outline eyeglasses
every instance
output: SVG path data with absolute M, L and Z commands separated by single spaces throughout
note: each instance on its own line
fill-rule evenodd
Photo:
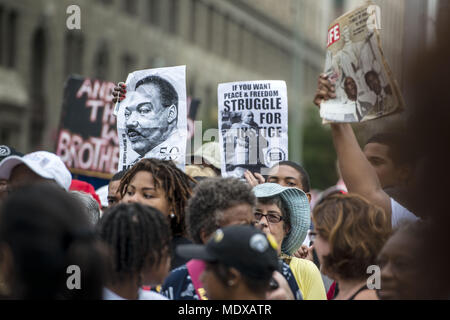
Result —
M 261 220 L 263 216 L 266 217 L 267 221 L 270 223 L 274 224 L 278 223 L 283 220 L 283 217 L 278 215 L 272 214 L 263 214 L 260 212 L 255 212 L 254 215 L 256 220 L 259 221 Z
M 308 234 L 311 242 L 314 242 L 316 238 L 317 234 L 316 232 L 311 231 L 310 230 Z

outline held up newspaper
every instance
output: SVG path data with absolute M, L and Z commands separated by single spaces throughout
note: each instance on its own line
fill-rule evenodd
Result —
M 403 110 L 404 104 L 396 81 L 383 55 L 380 36 L 378 30 L 380 13 L 379 8 L 370 2 L 340 17 L 330 24 L 328 31 L 328 45 L 324 72 L 328 75 L 330 81 L 335 85 L 337 98 L 322 102 L 320 108 L 320 114 L 325 123 L 330 122 L 363 122 L 391 114 Z

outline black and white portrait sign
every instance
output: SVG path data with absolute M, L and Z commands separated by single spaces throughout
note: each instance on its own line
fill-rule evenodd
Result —
M 219 84 L 218 89 L 219 122 L 222 170 L 222 176 L 227 177 L 231 176 L 241 178 L 246 170 L 266 174 L 268 169 L 275 163 L 288 159 L 288 106 L 286 85 L 284 81 L 270 81 L 250 81 Z
M 173 160 L 179 168 L 184 169 L 185 161 L 187 131 L 186 98 L 186 83 L 185 79 L 186 69 L 185 65 L 176 67 L 142 70 L 129 74 L 126 83 L 127 89 L 126 98 L 116 105 L 117 125 L 120 147 L 119 170 L 127 169 L 143 158 L 156 158 L 164 160 Z

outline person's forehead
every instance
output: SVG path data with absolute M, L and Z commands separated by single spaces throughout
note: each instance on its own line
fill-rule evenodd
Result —
M 300 181 L 301 179 L 301 174 L 297 170 L 290 166 L 285 165 L 282 165 L 272 168 L 269 174 L 269 177 L 277 177 L 281 179 L 292 178 L 296 179 Z
M 24 164 L 20 164 L 18 165 L 12 169 L 10 177 L 10 181 L 11 180 L 17 177 L 25 176 L 33 178 L 33 177 L 40 178 L 42 178 L 34 172 Z
M 136 88 L 136 91 L 144 96 L 155 98 L 160 98 L 160 88 L 157 84 L 153 83 L 146 83 Z
M 9 184 L 13 186 L 20 186 L 32 183 L 40 182 L 44 182 L 57 183 L 53 180 L 44 178 L 34 172 L 25 165 L 24 164 L 20 164 L 13 169 L 10 177 Z
M 138 87 L 137 91 L 132 92 L 127 95 L 130 99 L 127 108 L 134 108 L 139 105 L 141 104 L 150 102 L 155 103 L 156 100 L 159 99 L 160 95 L 159 91 L 157 87 L 153 85 L 147 85 L 146 87 L 142 86 Z
M 130 93 L 129 93 L 127 97 L 129 98 L 129 102 L 128 103 L 127 108 L 135 108 L 139 105 L 143 103 L 148 103 L 150 97 L 139 92 L 135 91 Z
M 143 184 L 154 187 L 154 180 L 153 176 L 150 172 L 146 171 L 138 171 L 133 177 L 130 182 L 130 184 L 137 184 L 135 183 Z
M 368 79 L 373 80 L 377 80 L 378 78 L 378 74 L 374 73 L 369 73 L 368 75 Z
M 271 211 L 281 212 L 280 208 L 275 204 L 274 203 L 266 204 L 262 203 L 258 201 L 257 204 L 257 208 L 260 209 L 264 210 Z
M 120 180 L 115 180 L 117 181 L 110 181 L 109 183 L 108 192 L 111 193 L 116 193 L 118 189 L 120 184 Z
M 242 215 L 245 214 L 251 214 L 253 213 L 253 209 L 251 205 L 246 203 L 241 203 L 232 206 L 226 209 L 222 210 L 224 217 L 234 220 L 235 219 L 244 218 L 246 217 Z
M 389 154 L 389 147 L 388 145 L 376 142 L 372 142 L 367 144 L 364 148 L 364 152 L 367 157 L 375 157 L 386 158 L 390 158 L 388 152 Z
M 381 251 L 380 255 L 387 256 L 393 256 L 391 257 L 400 256 L 411 256 L 411 250 L 404 250 L 408 248 L 410 249 L 415 248 L 418 244 L 418 239 L 409 234 L 407 230 L 400 230 L 393 234 L 388 240 Z

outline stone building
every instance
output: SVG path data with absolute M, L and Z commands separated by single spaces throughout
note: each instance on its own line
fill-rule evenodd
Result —
M 203 101 L 197 117 L 203 121 L 203 128 L 217 127 L 217 83 L 231 81 L 265 79 L 281 79 L 287 82 L 291 110 L 300 109 L 304 101 L 310 102 L 314 93 L 317 74 L 322 70 L 327 26 L 330 20 L 336 16 L 335 9 L 343 1 L 277 0 L 19 0 L 0 0 L 0 141 L 14 146 L 24 152 L 40 149 L 53 150 L 59 121 L 65 79 L 70 74 L 78 74 L 117 82 L 125 79 L 129 71 L 145 68 L 179 65 L 187 65 L 187 94 L 199 98 Z M 81 30 L 68 30 L 65 23 L 69 16 L 65 11 L 73 3 L 81 8 Z M 295 135 L 302 134 L 297 125 L 302 121 L 293 111 L 290 126 Z M 290 155 L 292 159 L 298 158 L 302 155 L 298 152 Z

